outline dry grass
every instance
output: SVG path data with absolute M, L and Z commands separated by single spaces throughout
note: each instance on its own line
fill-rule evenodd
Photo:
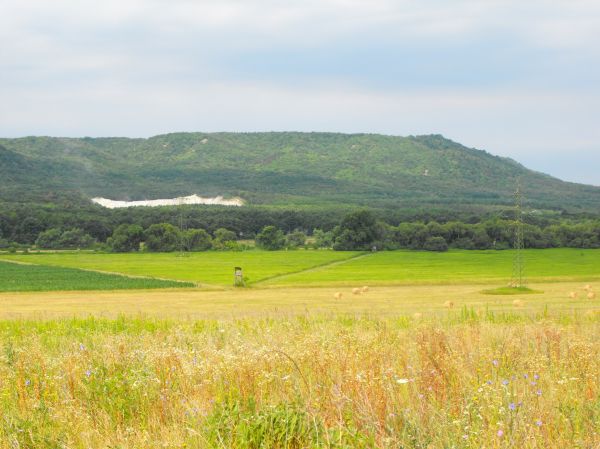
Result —
M 298 316 L 291 318 L 219 321 L 162 321 L 135 318 L 0 322 L 0 402 L 3 418 L 0 428 L 0 449 L 12 448 L 355 448 L 593 448 L 600 444 L 600 315 L 551 314 L 547 315 L 478 313 L 450 311 L 439 317 L 364 318 L 340 315 L 336 317 Z
M 581 287 L 579 283 L 551 283 L 531 286 L 544 292 L 536 295 L 495 296 L 482 293 L 482 285 L 416 286 L 370 287 L 367 294 L 353 295 L 351 286 L 344 289 L 334 288 L 232 289 L 223 291 L 199 289 L 173 289 L 158 291 L 51 292 L 43 293 L 0 293 L 0 318 L 49 318 L 93 315 L 97 316 L 114 317 L 123 314 L 178 318 L 225 319 L 247 317 L 257 317 L 312 313 L 340 313 L 369 314 L 381 316 L 411 315 L 418 312 L 427 315 L 446 312 L 445 302 L 452 302 L 456 310 L 466 306 L 477 310 L 510 311 L 514 309 L 513 300 L 522 299 L 524 312 L 540 313 L 547 309 L 551 311 L 564 311 L 600 309 L 600 301 L 587 299 L 584 294 L 575 300 L 568 299 L 569 292 Z M 336 293 L 343 293 L 337 298 Z

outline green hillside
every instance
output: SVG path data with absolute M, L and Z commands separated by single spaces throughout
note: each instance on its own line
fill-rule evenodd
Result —
M 466 147 L 437 135 L 402 137 L 366 134 L 300 133 L 176 133 L 144 139 L 112 138 L 67 138 L 33 137 L 0 140 L 0 199 L 9 202 L 43 201 L 48 198 L 67 197 L 83 202 L 96 195 L 118 200 L 140 200 L 195 194 L 206 196 L 220 195 L 242 197 L 249 204 L 285 205 L 368 205 L 372 207 L 412 207 L 416 205 L 499 205 L 511 203 L 516 179 L 522 177 L 529 206 L 537 208 L 600 211 L 600 188 L 569 183 L 527 169 L 515 161 Z

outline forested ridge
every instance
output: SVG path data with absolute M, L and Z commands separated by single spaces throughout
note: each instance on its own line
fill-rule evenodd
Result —
M 283 132 L 279 133 L 182 133 L 162 135 L 146 139 L 112 138 L 72 138 L 30 137 L 15 139 L 0 139 L 0 199 L 6 202 L 47 202 L 59 197 L 85 205 L 91 197 L 100 196 L 116 200 L 141 200 L 188 195 L 242 197 L 249 205 L 306 206 L 346 205 L 378 208 L 436 206 L 473 205 L 484 208 L 511 204 L 516 181 L 521 178 L 525 185 L 527 202 L 532 207 L 543 209 L 600 212 L 600 188 L 570 183 L 527 169 L 513 160 L 492 155 L 484 151 L 468 148 L 438 135 L 401 137 L 367 134 L 304 133 Z

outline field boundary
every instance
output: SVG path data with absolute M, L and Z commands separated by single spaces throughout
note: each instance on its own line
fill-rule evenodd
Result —
M 199 288 L 203 286 L 216 287 L 218 286 L 207 284 L 202 284 L 190 281 L 186 281 L 175 279 L 138 275 L 132 275 L 120 272 L 114 272 L 101 270 L 97 270 L 85 268 L 78 268 L 59 265 L 53 265 L 37 264 L 29 262 L 17 261 L 0 258 L 0 262 L 11 263 L 17 265 L 48 267 L 53 267 L 69 269 L 115 276 L 132 279 L 143 279 L 165 281 L 181 284 L 187 284 L 181 287 L 184 288 Z
M 262 283 L 275 279 L 285 278 L 290 276 L 308 272 L 317 271 L 321 269 L 344 264 L 358 259 L 367 257 L 372 255 L 374 253 L 360 253 L 349 257 L 345 259 L 322 263 L 311 267 L 283 274 L 279 274 L 266 277 L 258 280 L 250 284 L 253 285 L 262 284 Z

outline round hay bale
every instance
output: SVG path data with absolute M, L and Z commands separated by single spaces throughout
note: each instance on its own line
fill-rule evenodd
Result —
M 587 295 L 587 298 L 591 300 L 596 299 L 596 293 L 592 291 L 589 291 Z

